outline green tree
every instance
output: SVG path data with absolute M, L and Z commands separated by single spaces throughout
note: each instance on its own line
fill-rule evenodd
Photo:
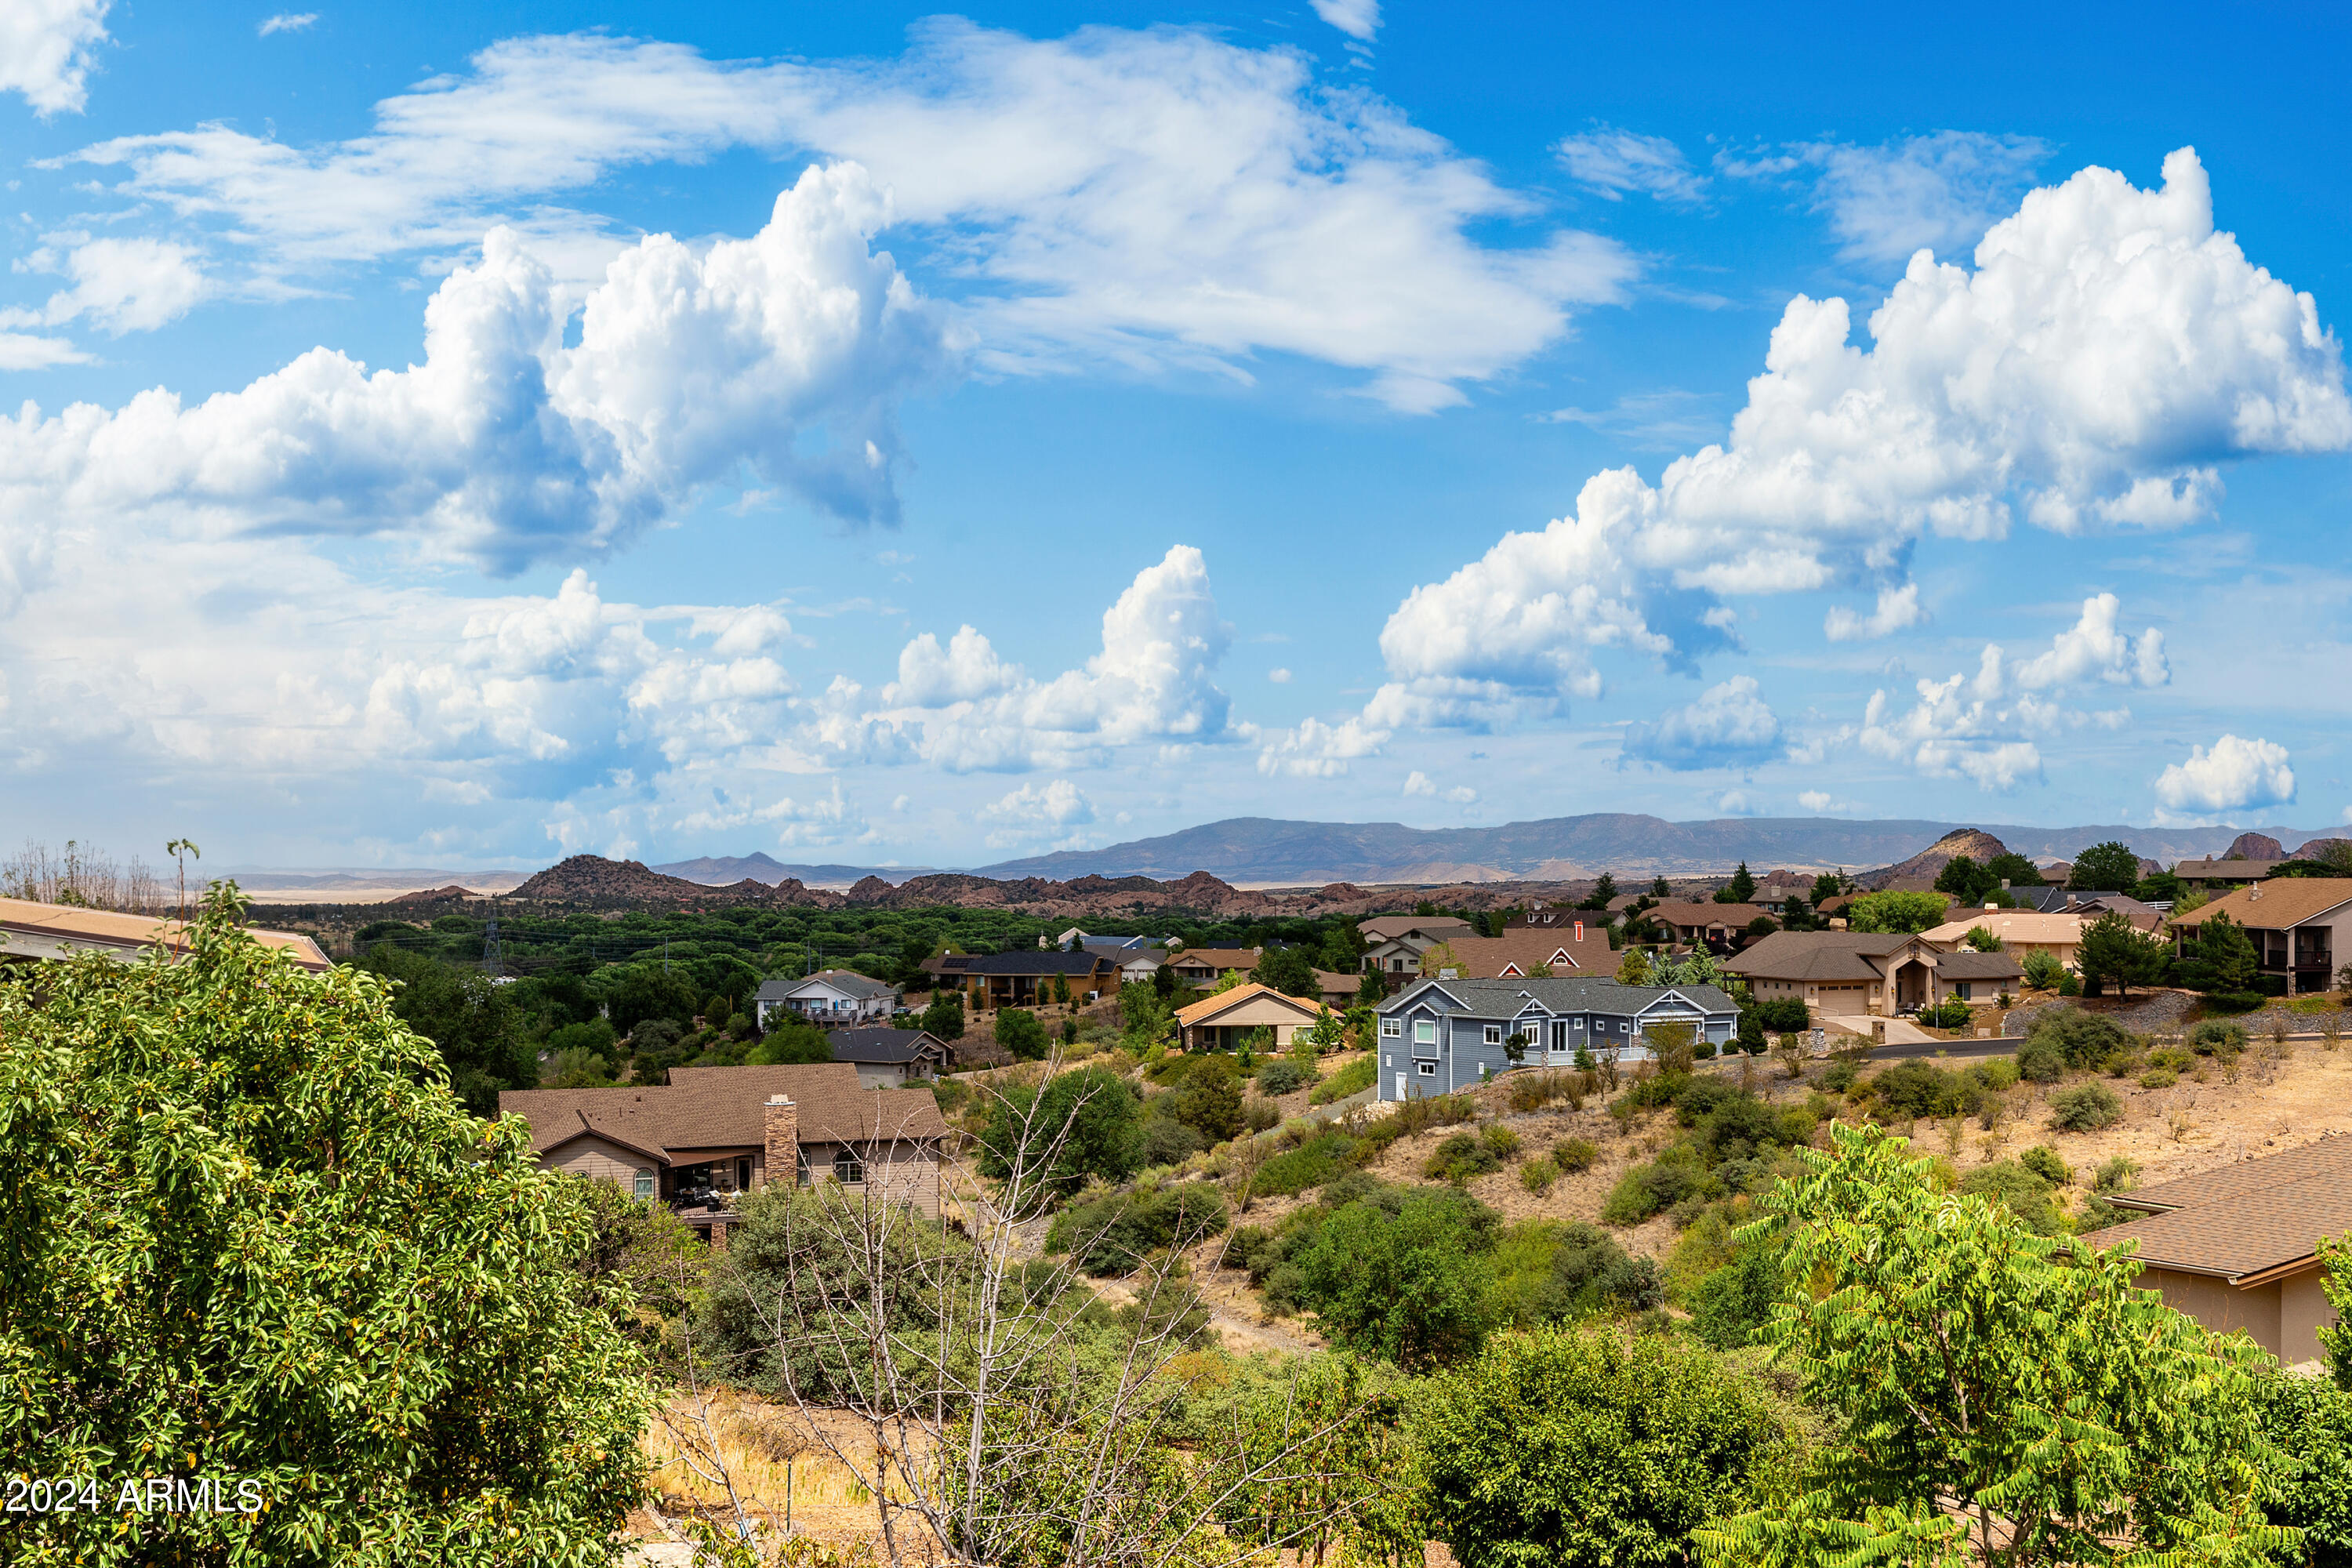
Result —
M 631 1308 L 611 1281 L 583 1277 L 592 1224 L 575 1183 L 540 1170 L 524 1124 L 468 1116 L 433 1046 L 404 1025 L 380 976 L 349 968 L 312 976 L 249 940 L 233 888 L 206 898 L 182 963 L 122 965 L 92 957 L 0 974 L 0 1352 L 8 1468 L 30 1476 L 249 1478 L 268 1505 L 259 1513 L 79 1511 L 11 1521 L 9 1556 L 61 1563 L 597 1563 L 644 1483 L 636 1440 L 653 1403 L 643 1357 L 615 1324 Z
M 961 1037 L 965 1028 L 965 1017 L 962 994 L 959 992 L 942 987 L 935 992 L 933 999 L 919 1016 L 919 1026 L 943 1041 L 953 1041 Z
M 1970 927 L 1962 940 L 1968 947 L 1973 951 L 1983 952 L 1994 952 L 2002 951 L 2002 942 L 1991 931 L 1981 925 Z
M 1047 1055 L 1051 1044 L 1046 1030 L 1033 1013 L 1024 1008 L 1001 1008 L 996 1016 L 995 1033 L 997 1043 L 1019 1060 L 1040 1060 Z
M 1425 1369 L 1475 1353 L 1493 1323 L 1491 1251 L 1497 1215 L 1467 1195 L 1447 1188 L 1391 1188 L 1338 1207 L 1318 1228 L 1311 1243 L 1292 1260 L 1299 1270 L 1301 1298 L 1313 1307 L 1325 1331 L 1352 1348 L 1383 1356 L 1409 1370 Z
M 1295 947 L 1276 947 L 1269 945 L 1262 952 L 1251 976 L 1256 982 L 1292 996 L 1312 998 L 1320 995 L 1320 987 L 1311 958 L 1306 950 Z
M 1746 903 L 1755 897 L 1757 884 L 1745 861 L 1741 859 L 1728 882 L 1715 893 L 1714 901 L 1720 903 Z
M 1209 1147 L 1237 1136 L 1242 1125 L 1241 1076 L 1234 1058 L 1223 1055 L 1209 1055 L 1196 1060 L 1181 1083 L 1167 1096 L 1168 1113 L 1176 1121 L 1192 1129 Z
M 2200 924 L 2195 938 L 2184 945 L 2179 971 L 2182 983 L 2200 991 L 2225 994 L 2243 993 L 2252 989 L 2258 968 L 2257 953 L 2244 929 L 2224 912 L 2217 912 Z
M 1990 858 L 1986 864 L 1986 868 L 1998 882 L 2003 881 L 2019 888 L 2046 886 L 2046 880 L 2038 868 L 2027 857 L 2012 852 L 2005 852 Z
M 1664 876 L 1654 878 L 1650 889 L 1650 897 L 1660 900 L 1665 900 L 1672 896 L 1669 883 Z
M 672 1211 L 657 1201 L 637 1198 L 613 1181 L 563 1176 L 586 1219 L 586 1238 L 574 1268 L 589 1280 L 611 1287 L 601 1295 L 619 1328 L 650 1354 L 660 1352 L 667 1327 L 682 1314 L 704 1279 L 710 1251 Z
M 1641 949 L 1629 947 L 1625 950 L 1615 977 L 1619 983 L 1633 985 L 1647 985 L 1651 980 L 1651 964 Z
M 1920 932 L 1944 923 L 1948 910 L 1945 899 L 1934 893 L 1889 890 L 1867 894 L 1854 900 L 1844 910 L 1849 930 L 1859 932 Z
M 2127 1248 L 2101 1252 L 2070 1237 L 2040 1237 L 1999 1201 L 1943 1192 L 1935 1163 L 1874 1127 L 1833 1124 L 1830 1152 L 1797 1151 L 1805 1169 L 1762 1199 L 1768 1219 L 1788 1226 L 1787 1292 L 1765 1337 L 1801 1372 L 1801 1399 L 1827 1423 L 1827 1434 L 1803 1471 L 1762 1493 L 1756 1509 L 1697 1538 L 1707 1562 L 1811 1568 L 1837 1550 L 1848 1561 L 1990 1564 L 2261 1563 L 2295 1536 L 2263 1521 L 2264 1475 L 2280 1462 L 2257 1426 L 2254 1402 L 2266 1356 L 2242 1336 L 2218 1338 L 2133 1284 L 2141 1266 Z
M 2298 1528 L 2303 1533 L 2304 1560 L 2316 1568 L 2344 1568 L 2352 1563 L 2352 1394 L 2326 1380 L 2274 1373 L 2263 1380 L 2256 1405 L 2264 1435 L 2284 1463 L 2273 1475 L 2273 1493 L 2265 1510 L 2271 1523 Z
M 2080 890 L 2126 891 L 2137 886 L 2141 879 L 2139 858 L 2129 847 L 2118 841 L 2106 841 L 2084 850 L 2073 862 L 2068 888 Z
M 1054 1074 L 1042 1089 L 1016 1085 L 992 1101 L 982 1132 L 979 1165 L 982 1175 L 1000 1180 L 1014 1175 L 1014 1162 L 1024 1157 L 1033 1163 L 1027 1173 L 1063 1193 L 1074 1192 L 1092 1176 L 1117 1184 L 1135 1174 L 1143 1165 L 1143 1107 L 1135 1091 L 1115 1074 L 1101 1067 L 1084 1067 Z
M 757 1044 L 744 1054 L 743 1061 L 756 1065 L 820 1064 L 835 1060 L 830 1036 L 824 1030 L 801 1019 L 783 1017 L 777 1020 Z
M 380 943 L 369 951 L 358 967 L 397 983 L 392 1006 L 404 1026 L 434 1045 L 457 1094 L 477 1115 L 495 1115 L 499 1090 L 537 1087 L 541 1078 L 536 1050 L 528 1035 L 525 1018 L 498 986 L 478 970 L 463 969 L 425 954 Z
M 1612 873 L 1604 871 L 1597 880 L 1592 890 L 1579 907 L 1588 910 L 1604 910 L 1618 893 L 1618 886 Z
M 1433 1527 L 1465 1568 L 1600 1568 L 1686 1563 L 1692 1532 L 1738 1509 L 1757 1479 L 1790 1463 L 1796 1450 L 1787 1425 L 1764 1390 L 1701 1350 L 1664 1336 L 1548 1327 L 1497 1335 L 1475 1362 L 1434 1380 L 1412 1419 Z
M 1386 1000 L 1386 987 L 1384 978 L 1377 970 L 1365 970 L 1359 980 L 1356 1006 L 1375 1009 Z
M 1830 899 L 1840 896 L 1848 890 L 1845 879 L 1837 872 L 1824 872 L 1817 875 L 1811 891 L 1811 902 L 1817 908 Z
M 1967 904 L 1981 904 L 1989 894 L 1998 889 L 2000 879 L 1988 867 L 1980 867 L 1969 856 L 1955 856 L 1939 872 L 1934 883 L 1935 890 L 1952 895 L 1957 901 Z
M 2161 983 L 2169 957 L 2161 940 L 2141 933 L 2121 911 L 2108 910 L 2083 930 L 2077 954 L 2077 969 L 2084 978 L 2115 984 L 2120 995 L 2127 995 L 2131 984 L 2147 986 Z
M 698 997 L 691 983 L 683 973 L 665 969 L 659 963 L 632 965 L 611 983 L 605 995 L 608 1016 L 616 1032 L 625 1037 L 632 1035 L 640 1022 L 662 1018 L 684 1027 L 689 1024 L 698 1009 Z

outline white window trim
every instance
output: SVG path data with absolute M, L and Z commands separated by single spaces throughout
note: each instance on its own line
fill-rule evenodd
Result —
M 1383 1017 L 1381 1022 L 1381 1033 L 1383 1038 L 1401 1038 L 1402 1032 L 1402 1019 L 1394 1017 Z
M 1503 1037 L 1501 1025 L 1488 1024 L 1484 1026 L 1484 1043 L 1490 1045 L 1501 1045 Z
M 1413 1038 L 1417 1044 L 1436 1044 L 1438 1039 L 1436 1024 L 1433 1019 L 1421 1018 L 1415 1020 Z
M 1436 1073 L 1436 1064 L 1433 1060 L 1424 1059 L 1416 1063 L 1418 1074 L 1423 1077 L 1434 1077 Z

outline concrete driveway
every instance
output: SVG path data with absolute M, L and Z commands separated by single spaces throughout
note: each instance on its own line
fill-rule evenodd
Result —
M 1949 1043 L 1931 1035 L 1912 1022 L 1899 1018 L 1880 1019 L 1872 1016 L 1826 1016 L 1824 1022 L 1868 1038 L 1873 1037 L 1873 1025 L 1885 1024 L 1885 1043 L 1888 1045 L 1945 1045 Z

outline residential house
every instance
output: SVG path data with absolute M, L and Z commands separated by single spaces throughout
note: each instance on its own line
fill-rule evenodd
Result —
M 2149 932 L 2157 931 L 2163 921 L 2163 910 L 2122 893 L 2085 892 L 2071 896 L 2067 911 L 2084 915 L 2094 921 L 2102 914 L 2109 912 L 2122 913 L 2139 931 Z
M 1167 962 L 1175 971 L 1181 983 L 1197 987 L 1215 984 L 1225 973 L 1238 972 L 1246 974 L 1253 972 L 1264 950 L 1254 948 L 1181 948 L 1171 953 Z
M 2180 861 L 2173 868 L 2173 874 L 2189 887 L 2210 889 L 2261 883 L 2270 879 L 2279 861 L 2206 858 Z
M 1449 971 L 1466 978 L 1520 978 L 1534 974 L 1538 968 L 1548 968 L 1557 975 L 1590 974 L 1603 977 L 1613 975 L 1618 962 L 1603 928 L 1577 922 L 1564 929 L 1507 928 L 1503 935 L 1495 938 L 1456 937 L 1429 951 L 1438 956 L 1441 975 Z
M 1088 944 L 1086 950 L 1110 958 L 1115 964 L 1117 984 L 1150 983 L 1168 961 L 1168 957 L 1164 951 L 1155 946 L 1132 949 L 1103 950 Z
M 901 988 L 852 971 L 828 969 L 801 979 L 773 979 L 763 982 L 755 994 L 755 1013 L 759 1027 L 765 1032 L 772 1016 L 785 1013 L 823 1026 L 887 1022 L 904 1003 Z
M 1338 1011 L 1342 1011 L 1354 1005 L 1360 989 L 1361 978 L 1359 974 L 1318 970 L 1315 971 L 1321 1002 Z
M 1744 941 L 1748 925 L 1767 912 L 1751 903 L 1718 903 L 1711 902 L 1661 902 L 1642 916 L 1671 933 L 1672 940 L 1720 953 L 1733 951 Z
M 882 1027 L 836 1029 L 829 1039 L 835 1061 L 849 1063 L 856 1068 L 862 1087 L 868 1089 L 894 1089 L 935 1078 L 950 1064 L 953 1054 L 947 1043 L 925 1030 Z
M 1455 916 L 1381 916 L 1358 922 L 1358 932 L 1367 945 L 1360 968 L 1393 975 L 1416 975 L 1420 970 L 1420 955 L 1437 942 L 1477 935 L 1476 927 Z
M 1510 913 L 1505 921 L 1505 930 L 1537 929 L 1548 930 L 1570 927 L 1580 921 L 1591 920 L 1594 913 L 1574 904 L 1555 903 L 1534 908 L 1522 907 Z
M 2230 892 L 2189 912 L 2172 916 L 2169 928 L 2183 949 L 2216 914 L 2225 914 L 2242 926 L 2255 947 L 2259 973 L 2284 978 L 2290 994 L 2329 990 L 2338 968 L 2337 952 L 2352 962 L 2352 878 L 2283 878 Z
M 1947 950 L 1923 937 L 1907 933 L 1775 932 L 1723 963 L 1723 969 L 1744 979 L 1759 1001 L 1795 997 L 1819 1016 L 1893 1016 L 1956 999 L 1976 1005 L 1990 1005 L 2001 992 L 2019 990 L 2022 971 L 2015 955 Z
M 1688 1025 L 1696 1037 L 1724 1044 L 1734 1037 L 1738 1009 L 1727 995 L 1715 986 L 1653 987 L 1622 985 L 1611 979 L 1423 979 L 1379 1007 L 1379 1099 L 1391 1100 L 1448 1093 L 1520 1066 L 1569 1066 L 1580 1048 L 1629 1061 L 1651 1057 L 1645 1031 L 1663 1024 Z M 1508 1043 L 1515 1035 L 1525 1039 L 1520 1063 L 1511 1061 Z
M 1785 914 L 1790 899 L 1810 900 L 1814 879 L 1811 876 L 1782 869 L 1774 869 L 1758 883 L 1754 895 L 1748 901 L 1776 919 Z
M 1193 1002 L 1176 1011 L 1182 1046 L 1187 1051 L 1232 1048 L 1253 1031 L 1263 1028 L 1270 1033 L 1273 1050 L 1286 1050 L 1297 1030 L 1316 1024 L 1321 1010 L 1317 1001 L 1294 997 L 1254 981 Z
M 1105 954 L 1082 950 L 1075 952 L 1056 951 L 1024 952 L 969 956 L 956 973 L 965 984 L 967 1006 L 984 1012 L 1006 1006 L 1031 1007 L 1050 1003 L 1057 978 L 1075 1001 L 1086 1003 L 1117 991 L 1118 967 Z
M 2242 1331 L 2288 1366 L 2316 1368 L 2324 1360 L 2317 1331 L 2337 1321 L 2325 1296 L 2317 1247 L 2321 1238 L 2352 1230 L 2352 1137 L 2335 1135 L 2294 1150 L 2109 1196 L 2109 1202 L 2140 1215 L 2084 1236 L 2081 1239 L 2102 1249 L 2130 1240 L 2146 1267 L 2136 1283 L 2160 1291 L 2166 1303 L 2217 1332 Z
M 1962 947 L 1969 931 L 1981 927 L 2000 941 L 2003 951 L 2021 963 L 2034 952 L 2045 952 L 2069 970 L 2076 969 L 2082 930 L 2097 917 L 2075 912 L 2041 912 L 2016 910 L 1954 908 L 1948 921 L 1920 934 L 1932 944 L 1948 952 Z
M 184 954 L 184 928 L 175 920 L 0 897 L 0 963 L 57 961 L 91 952 L 125 963 L 144 962 L 159 953 L 174 961 Z M 326 972 L 332 964 L 312 938 L 305 935 L 248 928 L 245 933 L 264 948 L 281 953 L 299 967 L 315 973 Z
M 735 1195 L 782 1179 L 806 1185 L 832 1180 L 851 1192 L 906 1201 L 930 1216 L 939 1214 L 940 1152 L 948 1130 L 929 1089 L 864 1089 L 855 1064 L 673 1068 L 668 1086 L 503 1091 L 499 1109 L 530 1123 L 533 1149 L 543 1167 L 613 1181 L 637 1196 L 668 1205 L 717 1246 L 723 1247 Z

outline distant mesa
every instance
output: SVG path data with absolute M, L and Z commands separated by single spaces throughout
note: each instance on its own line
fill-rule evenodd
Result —
M 386 901 L 392 904 L 410 904 L 467 900 L 483 896 L 459 884 L 452 883 L 437 889 L 420 889 L 403 894 Z
M 1880 872 L 1860 879 L 1875 889 L 1915 880 L 1931 883 L 1953 859 L 1966 857 L 1980 866 L 2011 851 L 2000 839 L 1978 828 L 1958 828 L 1944 835 L 1928 847 Z

